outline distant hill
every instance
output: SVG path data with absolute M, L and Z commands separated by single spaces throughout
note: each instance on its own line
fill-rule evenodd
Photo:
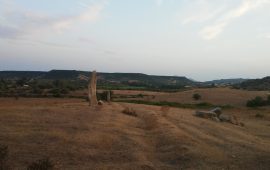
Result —
M 184 88 L 186 86 L 192 86 L 205 87 L 213 85 L 211 84 L 220 85 L 232 85 L 237 88 L 240 88 L 248 90 L 270 90 L 270 77 L 266 77 L 262 79 L 255 79 L 251 80 L 245 79 L 226 79 L 216 80 L 204 82 L 197 82 L 187 78 L 183 76 L 164 76 L 150 75 L 139 73 L 103 73 L 101 72 L 97 74 L 98 76 L 98 84 L 99 88 L 114 89 L 137 89 L 160 90 L 171 90 Z M 73 86 L 80 87 L 87 87 L 87 83 L 89 79 L 91 72 L 84 71 L 70 70 L 52 70 L 47 72 L 43 71 L 0 71 L 0 79 L 9 80 L 16 82 L 21 79 L 26 79 L 22 82 L 30 82 L 36 80 L 42 84 L 47 84 L 52 82 L 56 80 L 62 80 L 70 84 L 77 84 Z
M 239 84 L 248 80 L 250 79 L 234 78 L 236 79 L 225 79 L 215 80 L 203 82 L 203 84 L 208 85 L 214 84 L 217 85 L 230 85 Z
M 243 89 L 250 90 L 270 90 L 270 76 L 260 79 L 255 79 L 246 81 L 241 83 L 238 87 Z
M 40 78 L 44 76 L 47 72 L 37 71 L 0 71 L 0 79 L 13 79 L 30 78 Z
M 73 79 L 74 80 L 78 78 L 80 74 L 87 75 L 89 76 L 90 72 L 86 72 L 73 70 L 52 70 L 48 72 L 41 77 L 43 79 L 62 80 L 64 79 L 69 80 Z
M 196 83 L 191 80 L 185 77 L 175 76 L 160 76 L 150 75 L 139 73 L 98 73 L 98 84 L 106 84 L 106 85 L 110 84 L 119 85 L 138 86 L 142 87 L 171 89 L 172 88 L 178 88 L 186 86 L 194 85 Z M 30 71 L 0 71 L 0 79 L 15 79 L 13 80 L 24 78 L 44 80 L 78 80 L 87 81 L 87 79 L 91 73 L 86 71 L 66 70 L 52 70 L 48 72 Z

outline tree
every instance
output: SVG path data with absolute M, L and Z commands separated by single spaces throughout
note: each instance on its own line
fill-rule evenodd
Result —
M 200 100 L 201 99 L 201 95 L 197 93 L 193 94 L 193 99 L 196 100 Z
M 16 81 L 16 85 L 21 86 L 25 85 L 27 81 L 27 79 L 26 78 L 22 78 Z
M 247 102 L 246 106 L 249 107 L 256 107 L 263 106 L 267 105 L 267 101 L 263 100 L 263 98 L 259 96 L 257 96 L 257 97 L 251 100 L 247 101 Z
M 0 82 L 0 90 L 3 90 L 5 87 L 5 83 L 3 79 L 1 79 Z

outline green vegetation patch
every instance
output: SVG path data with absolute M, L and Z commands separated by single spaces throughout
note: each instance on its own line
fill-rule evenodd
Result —
M 195 104 L 188 104 L 173 102 L 161 101 L 157 102 L 153 101 L 133 100 L 122 100 L 120 101 L 114 101 L 117 102 L 131 103 L 138 104 L 152 105 L 159 106 L 166 106 L 180 108 L 189 108 L 194 109 L 198 108 L 203 109 L 208 109 L 216 107 L 220 107 L 224 109 L 228 109 L 233 107 L 229 105 L 225 105 L 219 106 L 220 105 L 215 105 L 208 103 L 204 102 Z
M 268 96 L 267 100 L 264 100 L 262 97 L 258 96 L 253 99 L 247 101 L 246 106 L 249 107 L 256 107 L 269 106 L 270 104 L 270 96 Z

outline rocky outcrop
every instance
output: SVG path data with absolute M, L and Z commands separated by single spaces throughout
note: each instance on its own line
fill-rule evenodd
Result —
M 236 116 L 232 115 L 229 115 L 222 113 L 222 109 L 218 107 L 216 108 L 215 108 L 209 111 L 197 111 L 195 112 L 195 116 L 199 117 L 204 118 L 210 119 L 218 122 L 227 122 L 231 123 L 235 125 L 241 125 L 242 127 L 243 123 L 239 122 Z

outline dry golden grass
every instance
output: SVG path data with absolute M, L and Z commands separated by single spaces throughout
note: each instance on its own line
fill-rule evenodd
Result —
M 168 106 L 162 106 L 160 110 L 161 111 L 161 115 L 165 117 L 166 117 L 169 111 L 170 111 L 170 107 Z
M 117 103 L 105 104 L 99 109 L 90 109 L 86 101 L 75 99 L 6 99 L 0 98 L 0 144 L 9 146 L 9 163 L 15 169 L 24 169 L 33 162 L 49 157 L 61 169 L 83 169 L 153 169 L 250 169 L 270 169 L 270 121 L 268 108 L 258 110 L 241 108 L 226 110 L 229 114 L 234 114 L 245 123 L 245 127 L 237 126 L 227 123 L 219 123 L 209 120 L 196 117 L 192 115 L 195 110 L 181 109 L 141 105 Z M 138 117 L 136 118 L 122 114 L 122 110 L 127 107 L 135 108 Z M 256 118 L 257 113 L 264 114 L 263 118 Z M 166 116 L 162 116 L 162 112 L 166 112 Z
M 125 109 L 121 112 L 127 115 L 137 117 L 136 111 L 132 108 L 131 107 L 128 107 L 124 108 Z
M 241 90 L 226 88 L 203 88 L 201 89 L 196 89 L 180 92 L 174 93 L 154 92 L 132 91 L 122 90 L 114 91 L 114 94 L 123 95 L 136 95 L 141 94 L 148 95 L 151 97 L 150 101 L 164 101 L 182 103 L 188 104 L 189 103 L 193 104 L 198 103 L 205 102 L 210 103 L 216 105 L 224 105 L 241 106 L 245 106 L 248 99 L 249 100 L 254 98 L 257 96 L 261 96 L 265 98 L 269 93 L 270 92 L 264 91 L 251 91 Z M 193 94 L 197 94 L 196 93 L 201 95 L 201 99 L 197 101 L 193 99 Z M 149 101 L 149 96 L 148 98 L 147 96 L 142 99 L 135 99 L 138 100 L 144 100 Z

